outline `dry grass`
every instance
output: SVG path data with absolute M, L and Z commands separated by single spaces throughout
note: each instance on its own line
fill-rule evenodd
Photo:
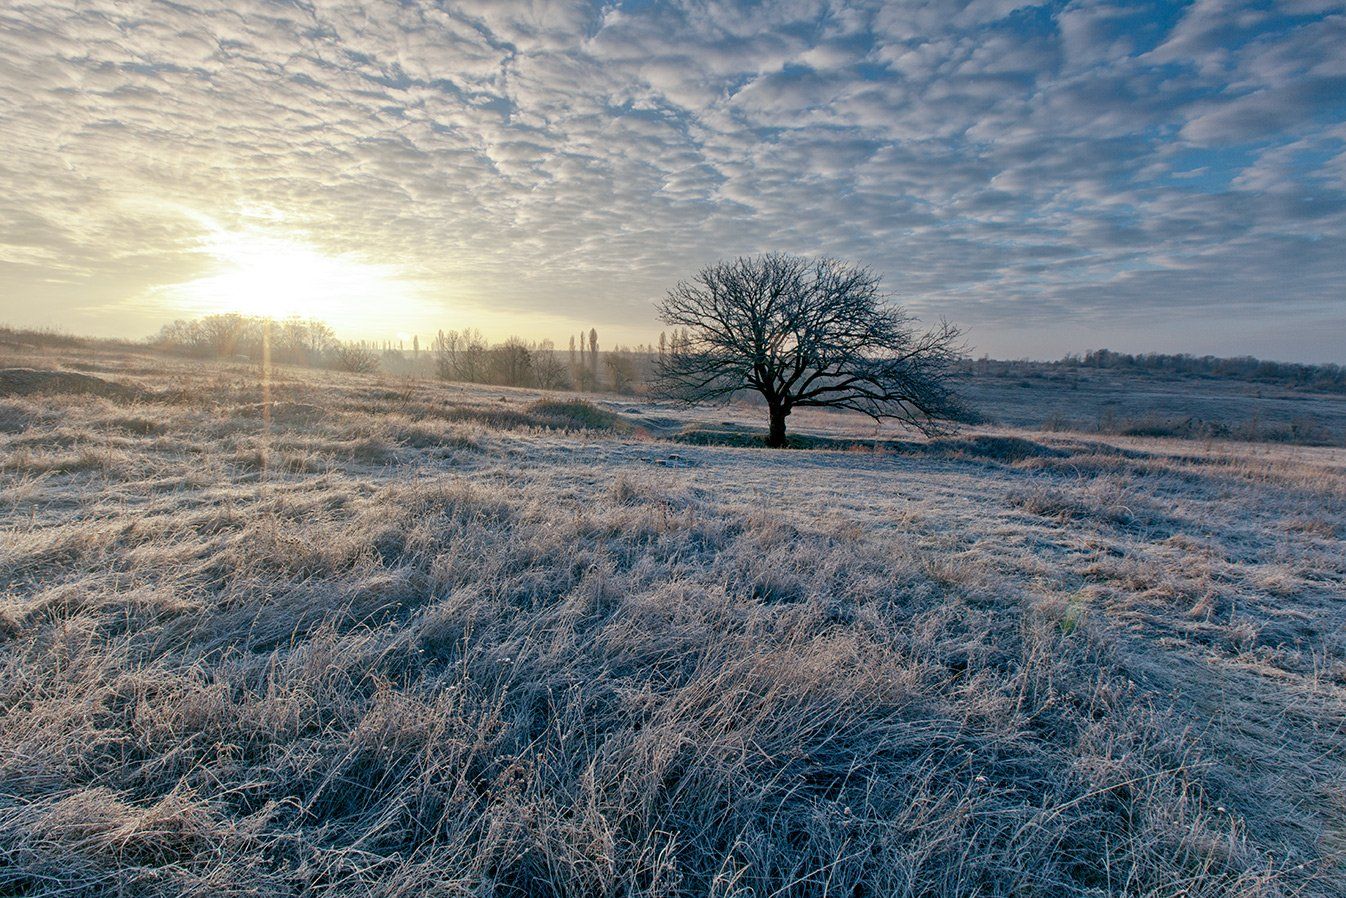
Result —
M 1339 450 L 1229 447 L 1017 433 L 961 436 L 917 452 L 786 452 L 667 444 L 631 428 L 640 415 L 506 391 L 280 371 L 267 426 L 255 372 L 244 366 L 194 369 L 146 358 L 113 357 L 86 366 L 133 389 L 134 399 L 40 391 L 0 400 L 0 893 L 30 895 L 1146 895 L 1336 895 L 1346 889 L 1345 641 L 1345 454 Z

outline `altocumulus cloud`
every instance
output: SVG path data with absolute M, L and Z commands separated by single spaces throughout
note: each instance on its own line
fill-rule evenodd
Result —
M 838 254 L 870 262 L 918 313 L 965 322 L 979 347 L 1004 354 L 1057 353 L 1094 344 L 1340 359 L 1346 320 L 1346 10 L 1339 1 L 1025 4 L 1011 0 L 897 3 L 766 2 L 288 2 L 236 0 L 226 3 L 9 0 L 0 16 L 0 317 L 110 324 L 143 333 L 164 313 L 125 313 L 161 285 L 203 276 L 212 261 L 199 250 L 203 216 L 227 229 L 277 221 L 324 249 L 396 267 L 446 312 L 473 306 L 594 323 L 642 340 L 656 331 L 649 303 L 687 270 L 719 256 L 773 249 Z

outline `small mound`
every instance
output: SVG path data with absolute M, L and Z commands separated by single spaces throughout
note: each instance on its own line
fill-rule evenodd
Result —
M 564 430 L 583 430 L 628 431 L 631 426 L 626 420 L 616 413 L 583 400 L 563 400 L 543 399 L 534 402 L 528 406 L 528 413 L 536 419 L 538 426 Z
M 43 370 L 27 368 L 0 368 L 0 396 L 17 396 L 39 394 L 86 394 L 114 398 L 132 398 L 141 394 L 139 390 L 125 385 L 105 380 L 97 376 L 69 371 Z
M 672 441 L 693 445 L 744 448 L 764 447 L 766 443 L 766 434 L 762 431 L 756 431 L 730 424 L 718 427 L 699 425 L 688 425 L 671 437 Z
M 470 422 L 498 429 L 538 428 L 552 430 L 630 432 L 634 427 L 620 415 L 583 400 L 542 399 L 522 407 L 504 404 L 455 406 L 446 409 L 440 414 L 449 421 Z
M 450 407 L 442 411 L 442 418 L 452 422 L 465 422 L 482 425 L 489 428 L 508 429 L 541 426 L 532 416 L 515 408 L 504 406 L 482 406 L 470 405 Z
M 935 454 L 950 455 L 1004 462 L 1013 462 L 1036 458 L 1060 458 L 1070 455 L 1067 451 L 1018 437 L 983 435 L 978 435 L 970 437 L 938 439 L 929 443 L 929 451 Z

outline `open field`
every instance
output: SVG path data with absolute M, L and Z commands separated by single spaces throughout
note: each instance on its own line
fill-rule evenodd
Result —
M 147 895 L 1229 896 L 1346 895 L 1346 448 L 1044 431 L 986 391 L 999 423 L 922 443 L 843 414 L 795 415 L 791 428 L 845 449 L 774 452 L 712 443 L 763 425 L 753 408 L 681 410 L 612 396 L 589 404 L 523 391 L 288 369 L 275 371 L 265 406 L 257 368 L 62 348 L 0 354 L 0 367 L 67 372 L 10 376 L 0 402 L 0 894 Z
M 1072 369 L 1029 362 L 996 362 L 984 367 L 973 365 L 964 387 L 972 403 L 994 421 L 1020 427 L 1097 432 L 1121 435 L 1227 438 L 1307 444 L 1346 446 L 1346 394 L 1291 389 L 1283 385 L 1217 377 L 1090 369 Z

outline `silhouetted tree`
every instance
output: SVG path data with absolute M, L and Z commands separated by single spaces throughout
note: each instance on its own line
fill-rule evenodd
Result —
M 342 371 L 354 373 L 371 373 L 378 370 L 379 364 L 379 353 L 367 343 L 352 341 L 336 343 L 331 352 L 333 367 Z
M 454 378 L 453 351 L 456 347 L 458 336 L 456 331 L 446 332 L 440 328 L 431 344 L 431 349 L 434 359 L 436 375 L 441 379 L 450 380 Z
M 599 381 L 599 366 L 598 343 L 598 336 L 595 328 L 591 328 L 588 335 L 589 349 L 589 361 L 591 370 L 592 384 L 593 389 L 597 389 Z
M 437 376 L 445 380 L 468 382 L 481 382 L 486 379 L 487 343 L 476 329 L 465 328 L 461 330 L 439 331 L 432 345 Z
M 517 337 L 511 337 L 489 351 L 489 379 L 491 383 L 520 387 L 531 386 L 533 382 L 533 355 L 527 343 Z
M 541 389 L 552 390 L 568 389 L 571 383 L 569 369 L 562 362 L 551 340 L 542 340 L 534 347 L 532 357 L 533 385 Z
M 927 332 L 916 331 L 907 312 L 886 304 L 879 277 L 869 269 L 828 258 L 812 260 L 778 253 L 713 264 L 669 292 L 660 305 L 661 320 L 683 333 L 659 364 L 657 392 L 690 403 L 729 399 L 737 391 L 752 390 L 764 396 L 769 412 L 768 446 L 780 447 L 786 444 L 786 419 L 796 407 L 829 407 L 857 410 L 877 420 L 894 419 L 929 433 L 960 412 L 958 401 L 949 387 L 950 366 L 963 354 L 959 331 L 946 322 Z
M 333 331 L 323 322 L 315 319 L 287 318 L 276 325 L 272 336 L 273 359 L 283 363 L 305 365 L 318 365 L 336 341 Z
M 206 316 L 198 320 L 197 324 L 200 341 L 210 354 L 218 358 L 226 358 L 246 351 L 245 341 L 250 329 L 250 319 L 237 313 L 225 313 Z
M 607 353 L 605 359 L 605 366 L 613 390 L 618 393 L 629 393 L 633 391 L 637 375 L 634 357 L 630 351 L 622 347 L 618 348 Z

